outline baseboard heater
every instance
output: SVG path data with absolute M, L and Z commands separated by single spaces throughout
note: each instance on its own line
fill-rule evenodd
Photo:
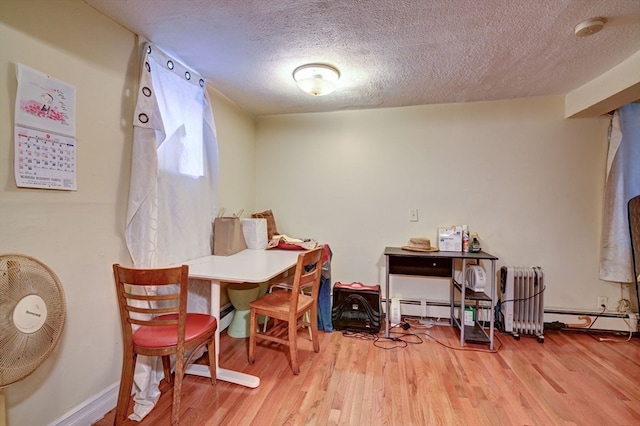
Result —
M 614 312 L 604 312 L 584 311 L 580 311 L 557 309 L 545 309 L 544 313 L 553 314 L 567 315 L 580 316 L 599 317 L 612 318 L 628 318 L 628 313 Z
M 230 302 L 225 305 L 221 306 L 220 313 L 220 322 L 219 327 L 221 331 L 225 330 L 229 325 L 234 315 L 231 315 L 235 310 L 232 304 Z
M 426 301 L 427 306 L 435 306 L 450 307 L 450 303 L 445 301 Z M 409 299 L 399 299 L 400 303 L 402 304 L 415 305 L 420 306 L 421 304 L 421 300 Z M 386 300 L 387 299 L 383 298 L 381 300 L 383 304 L 383 308 L 385 306 Z M 391 303 L 391 299 L 389 299 L 389 303 Z
M 625 333 L 630 332 L 637 334 L 639 328 L 638 313 L 630 312 L 604 312 L 580 311 L 561 309 L 545 309 L 546 319 L 545 326 L 547 329 L 592 332 L 616 333 L 621 332 Z M 598 322 L 599 317 L 603 319 Z
M 450 318 L 450 303 L 443 301 L 432 301 L 424 299 L 413 299 L 391 298 L 389 301 L 389 317 L 392 325 L 398 325 L 401 321 L 402 317 L 423 318 Z M 386 312 L 386 299 L 382 299 L 382 304 Z M 406 310 L 402 306 L 408 307 Z

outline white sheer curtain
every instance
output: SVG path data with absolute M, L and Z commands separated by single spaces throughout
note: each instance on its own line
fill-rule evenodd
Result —
M 627 283 L 634 282 L 631 248 L 627 209 L 628 201 L 635 196 L 640 194 L 640 104 L 633 103 L 624 106 L 615 112 L 613 117 L 608 156 L 600 260 L 600 279 L 608 281 Z
M 165 54 L 156 46 L 148 44 L 144 48 L 137 104 L 134 117 L 134 136 L 129 201 L 125 234 L 126 243 L 135 266 L 143 268 L 165 266 L 212 254 L 212 222 L 216 209 L 218 166 L 218 152 L 214 121 L 204 81 L 200 76 Z M 163 375 L 159 359 L 138 356 L 134 384 L 136 393 L 134 412 L 129 418 L 140 421 L 153 408 L 159 397 L 158 384 Z M 189 311 L 209 312 L 207 286 L 194 286 L 190 290 Z M 200 288 L 205 292 L 197 294 Z

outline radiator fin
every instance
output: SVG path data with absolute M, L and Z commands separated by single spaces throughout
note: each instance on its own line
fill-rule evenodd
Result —
M 539 340 L 543 340 L 544 322 L 544 305 L 543 301 L 544 287 L 544 275 L 541 267 L 512 267 L 502 266 L 500 273 L 501 311 L 503 316 L 504 326 L 504 331 L 512 333 L 516 338 L 521 334 L 536 335 Z

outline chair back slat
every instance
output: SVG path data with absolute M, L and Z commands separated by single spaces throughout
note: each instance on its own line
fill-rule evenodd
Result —
M 311 288 L 311 296 L 316 302 L 317 300 L 322 269 L 322 263 L 323 247 L 319 247 L 299 254 L 296 266 L 290 302 L 290 309 L 295 311 L 299 300 L 301 288 Z
M 144 320 L 131 318 L 128 323 L 143 326 L 150 326 L 154 327 L 161 326 L 175 326 L 179 325 L 179 319 L 171 320 Z
M 176 267 L 155 269 L 138 269 L 128 268 L 115 264 L 113 266 L 119 303 L 121 323 L 125 341 L 132 341 L 133 330 L 132 325 L 155 327 L 171 325 L 176 325 L 178 329 L 178 341 L 184 343 L 184 336 L 186 320 L 188 284 L 188 266 L 184 265 Z M 177 320 L 152 321 L 152 319 L 164 314 L 177 314 Z
M 163 314 L 174 313 L 179 313 L 179 306 L 171 307 L 159 307 L 155 308 L 149 307 L 140 307 L 129 305 L 128 304 L 126 308 L 128 312 L 144 314 L 152 316 L 155 316 Z
M 126 298 L 132 300 L 179 300 L 179 294 L 163 294 L 159 295 L 135 294 L 126 292 L 125 295 Z

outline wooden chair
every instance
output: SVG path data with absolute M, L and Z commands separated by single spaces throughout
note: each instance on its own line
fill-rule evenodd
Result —
M 290 291 L 293 289 L 293 285 L 295 276 L 291 275 L 283 278 L 273 283 L 269 286 L 268 293 L 272 293 L 276 289 L 282 289 Z M 311 295 L 312 283 L 308 283 L 308 286 L 300 286 L 300 293 L 303 294 Z M 266 332 L 268 326 L 269 318 L 265 316 L 263 326 L 263 332 Z M 305 321 L 309 323 L 309 315 L 310 315 L 309 311 L 305 313 Z M 308 328 L 310 337 L 313 341 L 313 337 L 311 333 L 311 327 Z
M 120 424 L 126 421 L 132 387 L 137 355 L 158 356 L 162 357 L 165 380 L 171 384 L 170 355 L 176 355 L 171 425 L 179 425 L 179 416 L 181 387 L 185 369 L 200 348 L 207 346 L 212 385 L 216 380 L 215 335 L 217 328 L 217 319 L 209 314 L 187 313 L 188 279 L 188 266 L 158 269 L 132 269 L 113 264 L 123 336 L 123 351 L 124 355 L 120 386 L 115 419 L 115 424 Z M 185 362 L 185 351 L 191 352 Z M 166 286 L 178 284 L 178 288 Z M 133 325 L 139 326 L 134 332 Z
M 294 374 L 298 375 L 300 371 L 297 353 L 297 330 L 299 326 L 306 326 L 310 327 L 314 352 L 319 352 L 319 346 L 317 320 L 318 310 L 318 296 L 322 267 L 323 247 L 301 253 L 298 258 L 291 291 L 276 290 L 250 303 L 250 322 L 251 322 L 248 359 L 250 364 L 255 363 L 255 352 L 257 339 L 262 339 L 289 346 L 291 366 Z M 258 315 L 264 315 L 274 319 L 275 325 L 264 332 L 258 332 Z M 300 288 L 311 286 L 311 295 L 301 294 Z M 308 311 L 310 315 L 308 321 L 303 320 L 303 316 Z

